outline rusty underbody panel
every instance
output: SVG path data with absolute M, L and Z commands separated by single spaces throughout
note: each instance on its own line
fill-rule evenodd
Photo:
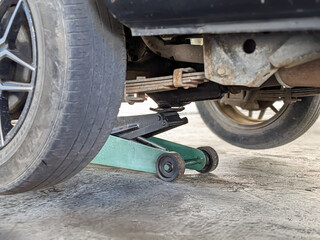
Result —
M 310 64 L 310 62 L 320 58 L 320 35 L 317 33 L 272 33 L 268 34 L 260 33 L 248 34 L 206 35 L 204 38 L 204 62 L 206 78 L 212 81 L 220 84 L 229 86 L 233 85 L 251 87 L 259 87 L 269 79 L 274 74 L 280 70 L 286 81 L 293 84 L 287 84 L 291 86 L 320 86 L 320 80 L 315 85 L 314 83 L 319 77 L 317 68 L 319 65 L 318 61 Z M 317 75 L 316 79 L 305 79 L 308 78 L 314 78 Z

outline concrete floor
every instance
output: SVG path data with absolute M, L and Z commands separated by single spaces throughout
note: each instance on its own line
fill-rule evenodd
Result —
M 13 196 L 0 196 L 0 240 L 60 239 L 221 239 L 320 239 L 320 146 L 319 148 L 320 120 L 316 123 L 308 133 L 293 143 L 276 149 L 260 151 L 252 151 L 236 148 L 220 140 L 207 129 L 192 104 L 187 112 L 191 124 L 161 135 L 165 138 L 195 147 L 209 145 L 215 148 L 220 156 L 220 165 L 213 174 L 201 175 L 189 170 L 184 178 L 176 183 L 166 183 L 157 179 L 154 175 L 116 169 L 90 166 L 69 181 L 49 189 Z M 123 107 L 122 113 L 128 112 L 128 107 Z M 131 112 L 143 112 L 140 108 Z

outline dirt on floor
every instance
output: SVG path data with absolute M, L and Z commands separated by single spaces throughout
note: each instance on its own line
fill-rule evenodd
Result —
M 12 196 L 0 196 L 0 240 L 71 239 L 232 239 L 320 239 L 320 120 L 313 126 L 308 133 L 291 144 L 271 150 L 253 151 L 236 148 L 222 141 L 209 131 L 198 115 L 194 105 L 191 105 L 184 114 L 188 116 L 190 124 L 160 135 L 164 138 L 194 147 L 210 145 L 216 149 L 220 157 L 220 165 L 213 174 L 201 175 L 193 171 L 187 171 L 184 178 L 175 183 L 163 182 L 150 174 L 105 167 L 90 166 L 68 181 L 48 189 Z M 130 110 L 124 105 L 122 111 L 123 115 Z M 135 113 L 144 111 L 141 106 Z

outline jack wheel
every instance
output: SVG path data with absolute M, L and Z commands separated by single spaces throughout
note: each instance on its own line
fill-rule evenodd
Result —
M 157 176 L 162 180 L 168 182 L 170 182 L 176 180 L 184 175 L 185 169 L 185 162 L 181 156 L 177 153 L 165 153 L 161 155 L 160 155 L 157 160 L 156 165 Z
M 207 160 L 205 167 L 201 170 L 198 170 L 198 172 L 205 174 L 205 173 L 209 173 L 215 170 L 217 167 L 219 163 L 219 158 L 217 153 L 213 148 L 209 147 L 201 147 L 197 149 L 201 150 L 205 155 Z

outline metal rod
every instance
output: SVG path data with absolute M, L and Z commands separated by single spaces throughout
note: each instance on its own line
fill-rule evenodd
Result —
M 166 151 L 166 148 L 163 147 L 155 143 L 150 141 L 147 139 L 142 137 L 138 137 L 137 139 L 138 141 L 147 145 L 149 145 L 153 147 L 157 148 L 161 150 Z

